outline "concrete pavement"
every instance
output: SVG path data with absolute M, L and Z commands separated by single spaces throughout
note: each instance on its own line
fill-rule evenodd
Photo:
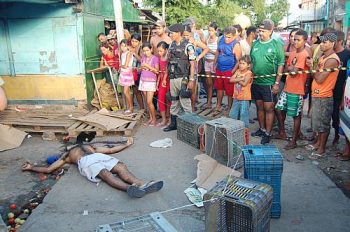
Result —
M 147 180 L 156 179 L 162 179 L 165 183 L 164 188 L 159 192 L 150 194 L 141 199 L 131 199 L 123 192 L 113 189 L 104 183 L 100 183 L 98 186 L 90 182 L 80 175 L 75 167 L 70 167 L 69 171 L 62 177 L 45 198 L 43 203 L 36 208 L 24 225 L 20 227 L 20 231 L 32 232 L 51 231 L 59 232 L 69 231 L 73 232 L 88 231 L 94 231 L 98 225 L 105 224 L 127 219 L 157 211 L 162 211 L 190 204 L 183 191 L 189 186 L 191 181 L 196 177 L 196 163 L 193 159 L 200 151 L 176 139 L 176 132 L 164 133 L 160 128 L 152 127 L 141 127 L 136 134 L 135 144 L 121 153 L 113 155 L 126 163 L 131 171 L 137 176 Z M 298 163 L 285 161 L 282 185 L 282 215 L 280 219 L 271 219 L 271 231 L 275 232 L 304 231 L 347 231 L 350 226 L 350 200 L 337 188 L 333 182 L 308 160 Z M 162 214 L 178 231 L 204 231 L 204 209 L 192 206 Z M 149 142 L 168 137 L 173 139 L 173 147 L 164 149 L 149 148 Z M 252 143 L 257 144 L 258 140 L 252 139 Z M 88 211 L 88 215 L 83 215 L 84 210 Z

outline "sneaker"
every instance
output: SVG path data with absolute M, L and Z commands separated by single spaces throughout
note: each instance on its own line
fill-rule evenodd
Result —
M 256 137 L 261 137 L 265 135 L 266 134 L 265 131 L 260 128 L 255 132 L 251 133 L 251 136 Z
M 262 137 L 261 142 L 262 145 L 268 144 L 270 142 L 271 136 L 272 135 L 268 135 L 266 132 Z

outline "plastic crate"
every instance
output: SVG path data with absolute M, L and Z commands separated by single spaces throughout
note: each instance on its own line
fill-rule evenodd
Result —
M 118 222 L 111 224 L 99 225 L 96 231 L 99 232 L 126 232 L 137 231 L 148 232 L 146 231 L 153 232 L 175 232 L 177 231 L 159 212 L 155 212 L 148 215 L 142 216 L 135 218 Z
M 185 114 L 183 115 L 178 117 L 177 120 L 177 139 L 186 143 L 194 147 L 199 149 L 200 147 L 200 140 L 199 127 L 204 125 L 204 124 L 207 120 L 205 117 L 199 116 L 196 114 Z
M 240 147 L 245 144 L 245 127 L 243 122 L 238 120 L 234 119 L 223 117 L 217 119 L 211 120 L 206 122 L 204 127 L 205 129 L 205 148 L 206 154 L 210 156 L 215 159 L 222 164 L 231 167 L 235 166 L 238 168 L 243 165 L 243 160 L 237 161 L 241 153 Z M 236 162 L 238 165 L 237 167 Z
M 220 182 L 204 196 L 205 204 L 204 202 L 206 219 L 206 231 L 210 232 L 214 231 L 227 232 L 231 231 L 234 232 L 238 231 L 243 232 L 264 232 L 270 230 L 270 212 L 272 201 L 272 196 L 273 192 L 271 187 L 266 184 L 231 176 L 226 178 Z M 206 201 L 211 199 L 213 201 Z
M 281 184 L 283 168 L 283 157 L 277 148 L 273 145 L 268 146 L 258 145 L 251 145 L 249 146 L 243 146 L 242 150 L 244 161 L 244 178 L 261 182 L 268 184 L 273 187 L 273 202 L 271 211 L 271 215 L 274 219 L 280 217 L 281 211 Z

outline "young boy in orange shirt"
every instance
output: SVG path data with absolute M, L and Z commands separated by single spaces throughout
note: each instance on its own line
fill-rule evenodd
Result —
M 305 86 L 307 79 L 307 74 L 306 73 L 302 74 L 287 75 L 285 86 L 276 105 L 277 112 L 277 116 L 279 119 L 280 124 L 278 137 L 282 138 L 286 138 L 285 125 L 284 126 L 286 115 L 293 117 L 294 124 L 292 140 L 283 148 L 287 150 L 292 149 L 298 147 L 296 141 L 300 130 L 301 124 L 301 120 L 303 101 L 303 96 L 306 90 Z M 305 48 L 308 36 L 306 32 L 302 30 L 298 30 L 295 35 L 294 40 L 294 45 L 297 51 L 291 51 L 288 58 L 285 71 L 288 72 L 295 72 L 302 71 L 308 69 L 308 67 L 306 63 L 309 56 L 309 54 Z
M 230 83 L 234 83 L 233 103 L 231 109 L 229 113 L 229 117 L 235 119 L 239 119 L 244 122 L 245 126 L 245 143 L 249 145 L 249 130 L 248 132 L 249 124 L 249 112 L 250 100 L 252 99 L 251 92 L 251 88 L 253 76 L 252 72 L 250 71 L 251 63 L 251 59 L 249 55 L 245 55 L 239 59 L 239 69 L 235 73 L 230 79 Z

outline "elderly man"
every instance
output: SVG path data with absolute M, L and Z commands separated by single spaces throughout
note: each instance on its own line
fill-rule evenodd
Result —
M 255 78 L 254 78 L 251 90 L 253 98 L 256 102 L 258 118 L 260 128 L 255 132 L 250 135 L 256 137 L 262 137 L 261 144 L 266 144 L 270 142 L 272 128 L 275 114 L 274 111 L 275 104 L 277 101 L 277 95 L 279 88 L 281 77 L 278 73 L 282 73 L 285 61 L 284 58 L 283 49 L 281 44 L 275 40 L 271 38 L 273 31 L 274 25 L 272 21 L 266 18 L 261 24 L 258 29 L 260 38 L 253 43 L 250 54 L 252 59 L 252 68 Z
M 122 150 L 133 144 L 133 139 L 129 138 L 125 144 L 120 144 L 116 146 L 100 147 L 96 147 L 92 145 L 84 145 L 80 144 L 70 149 L 65 153 L 55 162 L 48 167 L 37 167 L 28 162 L 22 165 L 22 171 L 29 171 L 41 173 L 51 173 L 66 164 L 77 164 L 80 173 L 92 182 L 100 182 L 102 180 L 112 187 L 126 192 L 130 197 L 141 198 L 146 194 L 160 190 L 163 186 L 163 181 L 155 181 L 145 182 L 137 178 L 128 170 L 126 165 L 113 157 L 104 154 L 112 154 Z M 119 178 L 115 177 L 113 174 L 117 174 Z

